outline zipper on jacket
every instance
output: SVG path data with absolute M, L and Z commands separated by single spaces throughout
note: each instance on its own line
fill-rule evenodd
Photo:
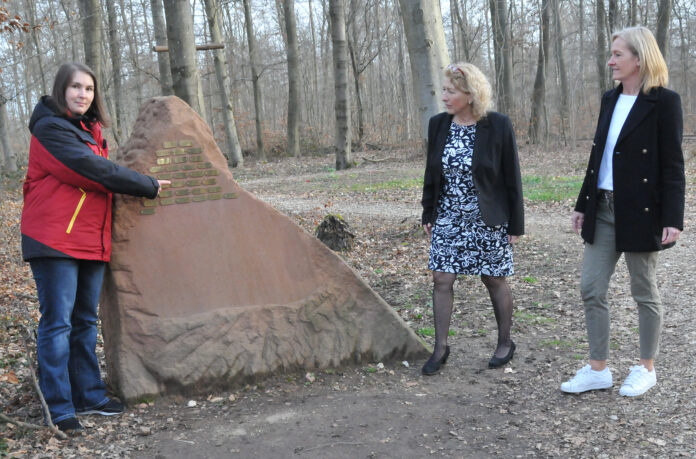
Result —
M 70 222 L 66 231 L 66 234 L 70 234 L 73 227 L 75 221 L 77 217 L 86 198 L 86 193 L 83 189 L 79 188 L 79 189 L 82 193 L 82 195 L 77 206 Z

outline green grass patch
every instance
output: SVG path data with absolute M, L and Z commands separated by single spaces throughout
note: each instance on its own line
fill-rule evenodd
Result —
M 538 281 L 535 277 L 531 276 L 526 276 L 522 278 L 523 281 L 530 284 L 534 284 L 538 282 Z
M 546 340 L 542 340 L 539 344 L 543 347 L 547 347 L 558 348 L 568 349 L 573 346 L 573 342 L 557 339 L 550 339 Z
M 386 190 L 398 190 L 421 189 L 423 185 L 423 179 L 407 178 L 396 179 L 383 182 L 371 183 L 358 183 L 350 185 L 350 190 L 356 192 L 373 193 Z
M 563 201 L 577 198 L 579 192 L 582 185 L 582 178 L 576 177 L 567 177 L 563 176 L 557 177 L 531 175 L 522 177 L 524 197 L 533 202 L 542 202 Z
M 435 335 L 435 331 L 433 327 L 423 327 L 418 329 L 418 333 L 422 336 L 427 336 L 432 337 Z

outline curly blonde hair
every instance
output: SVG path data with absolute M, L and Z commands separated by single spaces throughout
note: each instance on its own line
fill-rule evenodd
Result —
M 472 113 L 476 121 L 484 117 L 487 111 L 492 108 L 492 91 L 491 86 L 488 80 L 478 67 L 470 63 L 455 63 L 446 67 L 444 71 L 444 76 L 450 80 L 457 90 L 465 93 L 469 93 L 472 97 Z

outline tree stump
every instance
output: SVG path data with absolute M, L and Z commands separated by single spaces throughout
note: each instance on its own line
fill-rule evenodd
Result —
M 353 249 L 355 235 L 350 232 L 349 224 L 339 215 L 327 215 L 322 222 L 317 228 L 316 233 L 317 238 L 334 251 L 349 251 Z

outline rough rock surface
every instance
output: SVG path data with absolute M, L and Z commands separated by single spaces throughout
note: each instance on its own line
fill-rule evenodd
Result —
M 176 96 L 150 99 L 141 110 L 133 134 L 116 160 L 129 167 L 173 182 L 155 201 L 119 196 L 114 200 L 113 255 L 105 280 L 101 310 L 107 367 L 110 382 L 124 401 L 162 393 L 197 392 L 234 385 L 250 379 L 280 371 L 301 368 L 323 368 L 366 359 L 371 361 L 421 357 L 428 353 L 423 342 L 378 295 L 334 253 L 284 215 L 240 188 L 233 178 L 209 128 L 199 116 Z

